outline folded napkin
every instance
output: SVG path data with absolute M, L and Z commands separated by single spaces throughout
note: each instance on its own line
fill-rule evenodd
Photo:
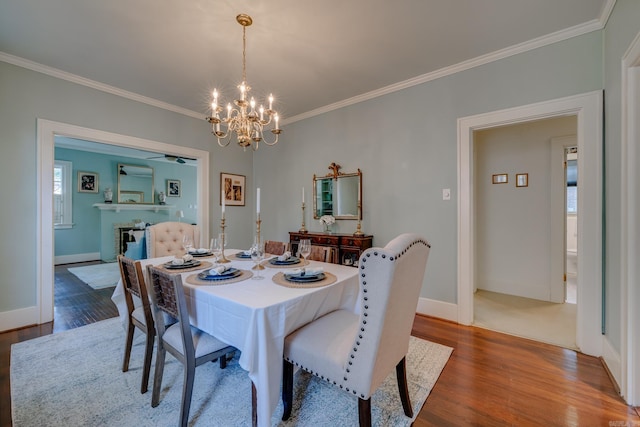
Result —
M 227 267 L 223 265 L 209 269 L 207 274 L 211 276 L 220 275 L 227 271 Z
M 205 248 L 190 248 L 189 251 L 189 253 L 202 254 L 208 253 L 209 251 L 209 249 Z
M 318 275 L 324 272 L 324 271 L 323 267 L 317 267 L 315 268 L 298 268 L 291 270 L 291 272 L 286 274 L 291 275 L 297 276 L 306 275 L 311 276 Z
M 251 254 L 251 250 L 244 250 L 242 253 L 243 255 L 250 256 Z
M 177 257 L 175 258 L 171 261 L 173 265 L 182 265 L 193 260 L 193 256 L 188 254 L 185 254 L 185 255 L 179 258 Z
M 284 261 L 288 260 L 291 256 L 291 252 L 288 251 L 284 253 L 281 255 L 277 257 L 278 261 Z

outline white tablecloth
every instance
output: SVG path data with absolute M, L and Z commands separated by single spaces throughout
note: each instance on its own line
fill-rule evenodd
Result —
M 271 279 L 275 274 L 287 269 L 267 268 L 259 273 L 265 278 L 261 280 L 249 279 L 241 282 L 224 285 L 198 286 L 187 283 L 186 277 L 196 272 L 186 272 L 182 275 L 192 324 L 240 350 L 240 366 L 247 371 L 257 390 L 258 425 L 269 426 L 273 411 L 278 403 L 282 370 L 282 359 L 284 339 L 291 332 L 322 315 L 339 308 L 348 308 L 356 310 L 358 287 L 357 268 L 311 261 L 310 267 L 319 266 L 337 276 L 337 282 L 328 286 L 307 289 L 289 288 L 275 284 Z M 118 307 L 121 317 L 126 315 L 122 283 L 120 281 L 114 292 L 112 299 Z M 247 270 L 254 266 L 253 262 L 237 260 L 232 255 L 236 250 L 226 250 L 225 254 L 233 263 L 225 265 Z M 158 265 L 172 259 L 172 256 L 141 261 L 143 267 L 149 264 Z

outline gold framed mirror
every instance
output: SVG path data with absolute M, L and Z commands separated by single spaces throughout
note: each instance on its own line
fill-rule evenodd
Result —
M 154 168 L 147 166 L 123 164 L 118 164 L 118 186 L 117 203 L 128 204 L 154 204 Z
M 362 220 L 362 173 L 359 168 L 356 173 L 344 173 L 340 172 L 341 166 L 334 162 L 327 168 L 332 171 L 323 177 L 317 177 L 314 173 L 313 180 L 313 205 L 314 219 L 318 219 L 325 215 L 330 215 L 337 219 L 358 220 Z

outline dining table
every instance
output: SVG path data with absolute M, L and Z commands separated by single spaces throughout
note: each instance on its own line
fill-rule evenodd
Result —
M 254 425 L 268 426 L 278 403 L 283 365 L 282 359 L 285 337 L 302 326 L 332 311 L 345 308 L 359 313 L 358 290 L 358 269 L 351 266 L 313 261 L 302 261 L 298 264 L 286 265 L 272 265 L 276 256 L 265 255 L 265 260 L 260 263 L 265 269 L 254 270 L 255 263 L 249 258 L 241 258 L 242 250 L 226 249 L 224 253 L 229 262 L 221 265 L 242 272 L 233 280 L 202 280 L 199 275 L 216 265 L 215 258 L 199 257 L 202 268 L 174 269 L 175 273 L 181 275 L 191 324 L 240 350 L 239 365 L 246 371 L 253 384 L 254 397 L 252 419 Z M 321 268 L 326 279 L 321 282 L 295 283 L 285 280 L 283 275 L 301 266 L 310 270 Z M 124 323 L 128 320 L 122 280 L 117 285 L 112 296 Z M 146 265 L 167 266 L 175 256 L 139 260 L 146 274 Z M 256 281 L 255 276 L 263 277 Z

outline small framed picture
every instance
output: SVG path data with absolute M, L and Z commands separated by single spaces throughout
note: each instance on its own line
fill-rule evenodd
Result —
M 170 197 L 181 197 L 181 181 L 179 180 L 167 180 L 167 196 Z
M 220 204 L 222 204 L 223 197 L 226 206 L 245 206 L 245 184 L 246 176 L 227 173 L 221 173 L 220 175 L 221 191 Z
M 508 174 L 504 173 L 505 174 L 493 174 L 492 177 L 492 184 L 504 184 L 508 183 Z
M 516 174 L 516 187 L 528 187 L 528 173 L 524 173 L 522 174 Z
M 93 193 L 98 193 L 98 174 L 90 172 L 84 172 L 78 171 L 77 175 L 78 187 L 78 192 Z

